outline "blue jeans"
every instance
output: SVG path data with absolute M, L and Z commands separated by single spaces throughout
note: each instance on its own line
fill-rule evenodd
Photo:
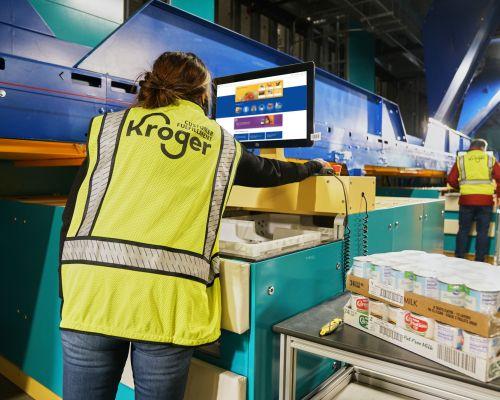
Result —
M 111 400 L 115 398 L 119 382 L 131 347 L 131 358 L 135 389 L 135 399 L 140 400 L 183 400 L 190 362 L 193 352 L 192 348 L 177 347 L 166 344 L 154 344 L 134 342 L 119 339 L 61 330 L 63 349 L 63 400 Z
M 488 232 L 491 219 L 492 206 L 468 206 L 460 205 L 459 210 L 459 230 L 456 239 L 456 244 L 455 253 L 456 257 L 463 258 L 468 251 L 469 243 L 469 234 L 473 223 L 475 220 L 477 234 L 476 238 L 475 261 L 483 261 L 488 253 L 489 241 Z

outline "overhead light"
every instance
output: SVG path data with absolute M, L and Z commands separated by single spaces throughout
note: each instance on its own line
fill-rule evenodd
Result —
M 313 23 L 315 25 L 322 24 L 326 22 L 326 19 L 324 18 L 320 18 L 322 19 L 314 20 Z

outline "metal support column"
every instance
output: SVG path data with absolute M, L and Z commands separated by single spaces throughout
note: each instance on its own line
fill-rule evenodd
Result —
M 312 53 L 312 48 L 313 32 L 312 25 L 308 25 L 306 31 L 305 41 L 304 56 L 304 60 L 308 61 L 313 60 L 314 60 L 314 56 Z
M 268 38 L 269 46 L 276 48 L 278 47 L 278 32 L 277 34 L 278 25 L 276 21 L 272 19 L 269 19 L 268 28 Z
M 260 13 L 257 12 L 253 10 L 251 11 L 250 20 L 250 37 L 255 40 L 260 41 L 261 31 L 261 22 L 260 24 L 261 17 Z
M 289 336 L 281 334 L 280 337 L 280 391 L 279 400 L 295 400 L 296 384 L 296 377 L 295 373 L 296 369 L 296 350 L 291 344 L 291 339 Z

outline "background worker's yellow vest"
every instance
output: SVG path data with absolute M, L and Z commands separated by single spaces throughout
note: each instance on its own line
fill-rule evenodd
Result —
M 91 125 L 88 146 L 89 165 L 87 174 L 78 192 L 75 207 L 62 253 L 61 272 L 63 302 L 61 328 L 97 333 L 134 340 L 172 343 L 191 346 L 213 342 L 219 338 L 221 316 L 218 247 L 218 230 L 221 218 L 234 178 L 241 151 L 240 145 L 215 122 L 207 118 L 200 107 L 188 101 L 180 101 L 178 105 L 149 110 L 138 107 L 94 118 Z
M 460 193 L 463 195 L 476 194 L 493 195 L 495 190 L 495 185 L 492 179 L 492 173 L 494 165 L 496 161 L 492 153 L 479 150 L 470 150 L 472 151 L 458 153 L 457 158 L 457 163 L 459 174 Z

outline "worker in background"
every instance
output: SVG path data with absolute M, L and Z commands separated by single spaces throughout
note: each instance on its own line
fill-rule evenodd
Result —
M 487 142 L 482 139 L 473 139 L 468 151 L 458 153 L 456 162 L 448 176 L 448 182 L 452 187 L 460 189 L 459 210 L 459 229 L 456 239 L 455 256 L 463 259 L 468 251 L 469 243 L 469 236 L 473 223 L 476 222 L 476 245 L 475 260 L 483 262 L 488 253 L 489 241 L 489 227 L 494 204 L 500 190 L 500 166 L 496 161 L 494 155 L 487 151 Z
M 93 118 L 88 135 L 88 156 L 77 178 L 67 203 L 63 218 L 61 257 L 62 336 L 64 365 L 63 392 L 65 400 L 103 400 L 114 399 L 130 348 L 136 400 L 183 399 L 191 356 L 197 346 L 217 341 L 220 335 L 221 311 L 218 234 L 222 215 L 233 184 L 248 186 L 274 186 L 303 180 L 327 167 L 323 160 L 299 164 L 261 158 L 249 153 L 214 121 L 206 117 L 211 85 L 210 74 L 201 60 L 192 53 L 168 52 L 161 55 L 141 82 L 137 107 Z

